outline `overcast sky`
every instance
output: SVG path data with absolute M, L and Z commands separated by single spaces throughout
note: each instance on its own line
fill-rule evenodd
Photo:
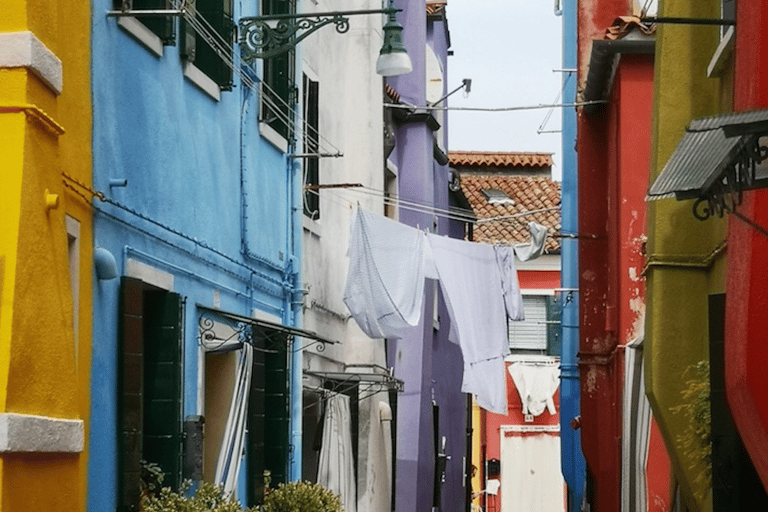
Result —
M 562 73 L 552 71 L 561 69 L 562 18 L 554 14 L 554 0 L 450 0 L 446 8 L 453 54 L 448 61 L 448 91 L 460 86 L 464 78 L 472 79 L 471 92 L 467 97 L 460 91 L 449 97 L 449 107 L 478 107 L 489 108 L 552 104 L 562 89 Z M 449 125 L 449 149 L 471 151 L 552 152 L 555 165 L 553 172 L 555 178 L 560 179 L 560 162 L 561 142 L 560 133 L 536 134 L 548 113 L 548 109 L 497 113 L 451 111 Z M 543 129 L 560 131 L 560 109 L 555 109 Z

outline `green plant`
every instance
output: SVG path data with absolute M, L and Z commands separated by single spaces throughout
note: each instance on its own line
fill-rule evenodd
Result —
M 690 467 L 697 475 L 694 481 L 700 488 L 699 494 L 704 494 L 711 488 L 712 482 L 711 414 L 710 389 L 710 368 L 709 361 L 704 360 L 686 369 L 683 375 L 690 378 L 684 382 L 686 387 L 681 391 L 683 400 L 682 404 L 672 408 L 673 412 L 682 413 L 687 417 L 688 423 L 683 433 L 677 436 L 677 440 L 693 457 L 694 462 Z
M 287 484 L 280 484 L 277 488 L 272 490 L 265 496 L 263 504 L 258 508 L 259 512 L 343 512 L 339 496 L 317 484 L 306 482 L 292 482 Z
M 169 487 L 165 487 L 156 496 L 145 496 L 142 501 L 142 512 L 255 512 L 256 509 L 243 508 L 239 501 L 234 498 L 225 496 L 221 488 L 208 483 L 202 483 L 192 495 L 188 495 L 192 483 L 186 481 L 178 492 L 172 491 Z

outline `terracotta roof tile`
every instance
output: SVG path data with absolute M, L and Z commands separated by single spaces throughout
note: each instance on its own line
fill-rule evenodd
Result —
M 461 172 L 461 187 L 478 219 L 507 216 L 538 210 L 545 210 L 525 216 L 475 224 L 473 241 L 489 243 L 529 243 L 529 235 L 527 225 L 528 221 L 534 221 L 547 227 L 552 232 L 559 232 L 561 228 L 560 203 L 561 196 L 560 183 L 543 176 L 532 176 L 506 175 L 502 173 L 483 174 L 482 172 Z M 497 189 L 507 194 L 515 203 L 490 203 L 482 190 Z M 560 253 L 559 238 L 548 237 L 545 248 L 548 253 Z
M 535 167 L 540 168 L 552 166 L 552 155 L 547 153 L 521 153 L 499 152 L 457 151 L 450 151 L 449 156 L 450 164 L 455 166 L 472 167 L 482 167 L 486 166 L 505 167 Z
M 610 40 L 616 40 L 621 39 L 637 28 L 643 35 L 653 35 L 656 31 L 656 24 L 643 24 L 638 16 L 622 16 L 615 19 L 612 25 L 605 32 L 605 39 Z
M 439 14 L 443 12 L 447 3 L 447 0 L 438 1 L 440 0 L 434 0 L 432 1 L 428 0 L 426 3 L 426 10 L 428 15 L 432 15 Z

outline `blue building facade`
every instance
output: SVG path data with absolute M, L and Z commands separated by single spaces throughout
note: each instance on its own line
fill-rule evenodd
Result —
M 578 170 L 576 149 L 577 113 L 575 108 L 564 108 L 562 115 L 562 158 L 563 162 L 562 185 L 562 231 L 564 235 L 573 235 L 562 239 L 562 324 L 562 340 L 560 400 L 562 472 L 568 486 L 568 511 L 580 510 L 584 489 L 586 465 L 582 451 L 580 431 L 571 424 L 580 414 L 580 386 L 578 360 L 579 340 L 579 322 L 578 223 Z M 577 94 L 577 1 L 564 0 L 562 6 L 563 40 L 563 97 L 566 103 L 575 101 Z
M 293 1 L 198 1 L 186 12 L 147 16 L 128 16 L 137 9 L 166 9 L 166 2 L 95 0 L 92 19 L 94 245 L 112 255 L 119 278 L 94 281 L 92 401 L 88 479 L 88 510 L 132 510 L 141 491 L 141 460 L 159 465 L 165 474 L 163 485 L 177 485 L 183 479 L 213 481 L 218 450 L 231 428 L 226 423 L 240 367 L 252 372 L 243 427 L 249 429 L 242 463 L 235 454 L 230 465 L 241 465 L 236 489 L 242 501 L 252 504 L 260 497 L 263 470 L 271 470 L 273 486 L 300 473 L 300 450 L 290 448 L 300 441 L 300 392 L 291 391 L 301 380 L 292 341 L 296 332 L 286 328 L 300 323 L 301 170 L 293 157 L 296 128 L 290 93 L 295 85 L 292 55 L 268 64 L 242 65 L 234 33 L 238 18 L 296 8 Z M 243 344 L 254 346 L 252 360 L 244 358 Z

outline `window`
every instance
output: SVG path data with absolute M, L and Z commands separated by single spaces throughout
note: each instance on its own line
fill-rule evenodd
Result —
M 523 301 L 525 316 L 525 321 L 509 321 L 509 334 L 510 350 L 515 351 L 532 351 L 554 356 L 559 356 L 561 352 L 560 329 L 560 307 L 555 297 L 551 295 L 523 295 Z
M 291 134 L 292 106 L 296 103 L 295 70 L 295 53 L 293 49 L 286 53 L 264 60 L 262 103 L 259 120 L 267 125 L 285 139 L 289 139 Z M 285 14 L 296 14 L 296 0 L 262 0 L 262 15 Z
M 175 20 L 175 16 L 136 16 L 136 18 L 161 40 L 164 45 L 175 45 L 176 41 Z M 171 0 L 114 0 L 113 5 L 115 9 L 140 10 L 167 10 L 173 8 Z
M 79 270 L 80 266 L 80 222 L 68 215 L 66 217 L 66 228 L 68 244 L 68 265 L 69 269 L 70 283 L 73 305 L 73 313 L 74 349 L 76 361 L 79 357 L 79 290 L 80 274 Z
M 319 84 L 304 74 L 303 79 L 303 152 L 307 155 L 304 159 L 304 185 L 310 187 L 319 185 L 319 158 L 317 154 L 319 150 Z M 304 193 L 304 214 L 314 220 L 320 218 L 319 201 L 319 189 L 307 188 Z
M 514 205 L 514 200 L 508 196 L 505 192 L 499 189 L 482 189 L 482 192 L 489 204 L 507 204 Z
M 234 41 L 235 26 L 233 19 L 233 0 L 192 0 L 193 14 L 197 13 L 195 26 L 184 18 L 182 22 L 182 58 L 191 63 L 216 83 L 221 90 L 231 90 L 233 86 L 233 71 L 230 62 L 221 56 L 224 51 L 231 52 Z M 195 28 L 198 24 L 212 31 L 212 37 L 204 37 Z M 227 48 L 217 47 L 223 43 Z
M 254 353 L 247 423 L 248 435 L 247 439 L 248 461 L 248 487 L 249 503 L 252 507 L 260 502 L 264 491 L 263 475 L 265 470 L 269 470 L 271 474 L 270 487 L 275 488 L 280 483 L 288 483 L 288 472 L 289 422 L 288 355 L 285 349 L 277 348 L 266 336 L 279 337 L 283 339 L 277 346 L 288 347 L 287 335 L 274 331 L 263 334 L 254 329 L 252 335 Z
M 181 326 L 183 314 L 181 296 L 129 277 L 123 277 L 121 283 L 120 306 L 121 310 L 118 361 L 119 511 L 139 510 L 142 472 L 141 461 L 157 464 L 165 474 L 162 485 L 177 488 L 181 480 L 182 424 Z

